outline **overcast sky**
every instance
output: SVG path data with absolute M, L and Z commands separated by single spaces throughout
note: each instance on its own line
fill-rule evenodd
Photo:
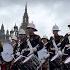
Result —
M 67 25 L 70 24 L 70 0 L 0 0 L 0 27 L 3 22 L 4 25 L 6 30 L 9 29 L 9 30 L 13 29 L 13 27 L 15 24 L 16 22 L 16 25 L 20 26 L 22 22 L 23 18 L 24 11 L 26 2 L 27 2 L 28 10 L 29 22 L 33 21 L 36 26 L 36 27 L 38 30 L 38 34 L 42 36 L 46 34 L 47 36 L 51 36 L 52 34 L 52 29 L 53 25 L 57 24 L 59 27 L 61 31 L 60 32 L 61 35 L 65 35 L 65 33 L 67 33 L 69 31 Z

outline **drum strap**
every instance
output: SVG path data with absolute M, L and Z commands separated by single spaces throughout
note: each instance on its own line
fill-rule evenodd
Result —
M 34 52 L 32 50 L 32 48 L 33 48 L 29 40 L 30 39 L 27 39 L 27 43 L 30 49 L 30 51 Z
M 53 38 L 52 42 L 54 47 L 57 52 L 58 50 L 58 48 Z
M 20 42 L 19 40 L 16 52 L 19 52 L 20 50 Z

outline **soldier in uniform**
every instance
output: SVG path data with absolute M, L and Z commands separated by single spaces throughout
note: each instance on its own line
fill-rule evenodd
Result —
M 27 31 L 30 42 L 33 48 L 32 50 L 33 50 L 35 55 L 38 56 L 37 51 L 41 50 L 43 48 L 43 44 L 39 35 L 38 35 L 33 32 L 36 32 L 38 30 L 34 27 L 36 26 L 32 23 L 29 23 L 27 27 Z M 38 47 L 35 46 L 39 45 L 38 46 Z
M 18 40 L 17 52 L 16 55 L 19 56 L 20 56 L 21 53 L 23 56 L 27 56 L 28 55 L 30 51 L 26 50 L 22 53 L 23 50 L 29 48 L 27 44 L 27 37 L 25 31 L 23 29 L 19 29 L 19 33 Z M 15 64 L 12 68 L 14 70 L 18 70 L 19 65 L 20 63 L 19 64 Z M 22 69 L 26 70 L 24 67 L 23 63 L 21 66 Z
M 59 35 L 58 32 L 60 31 L 58 26 L 56 25 L 54 25 L 52 29 L 53 33 L 53 37 L 50 38 L 50 40 L 47 45 L 48 48 L 50 53 L 50 59 L 55 55 L 56 48 L 55 47 L 53 44 L 52 40 L 54 39 L 55 43 L 57 46 L 58 49 L 59 47 L 62 48 L 58 45 L 62 42 L 63 38 L 63 36 Z M 50 69 L 50 70 L 54 70 L 55 68 L 59 67 L 56 62 L 56 61 L 51 62 L 50 60 Z
M 30 53 L 30 51 L 32 50 L 35 55 L 37 55 L 38 57 L 37 51 L 38 51 L 43 47 L 43 43 L 41 41 L 40 36 L 39 36 L 33 33 L 38 30 L 35 29 L 35 28 L 34 24 L 29 24 L 27 27 L 28 34 L 26 35 L 25 31 L 24 30 L 20 30 L 19 33 L 20 47 L 20 51 L 19 49 L 20 52 L 25 49 L 29 48 L 32 49 L 29 51 L 25 51 L 23 55 L 26 56 Z M 29 69 L 30 70 L 31 65 L 32 67 L 31 62 L 29 66 L 29 64 L 26 64 L 26 65 Z M 25 65 L 23 65 L 22 67 L 23 69 Z M 40 46 L 38 46 L 39 43 Z M 32 70 L 34 70 L 33 68 Z M 32 26 L 33 26 L 33 27 L 32 28 Z M 31 45 L 30 46 L 30 44 L 31 44 Z

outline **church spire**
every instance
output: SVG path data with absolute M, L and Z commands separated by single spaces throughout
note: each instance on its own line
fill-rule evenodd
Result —
M 26 30 L 26 28 L 29 22 L 29 19 L 27 11 L 27 4 L 26 2 L 25 9 L 24 16 L 23 17 L 23 21 L 21 25 L 21 28 L 25 30 Z
M 25 13 L 27 13 L 27 4 L 26 2 L 25 9 Z
M 25 6 L 24 18 L 28 17 L 27 8 L 27 2 Z
M 4 25 L 2 23 L 1 29 L 4 29 Z

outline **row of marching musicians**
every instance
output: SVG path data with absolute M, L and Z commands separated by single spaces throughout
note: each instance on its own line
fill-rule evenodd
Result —
M 62 70 L 66 69 L 64 70 L 69 70 L 69 61 L 70 63 L 69 53 L 70 47 L 69 49 L 70 44 L 69 46 L 70 40 L 70 35 L 68 32 L 64 37 L 59 35 L 58 32 L 60 31 L 58 26 L 56 25 L 53 26 L 52 31 L 53 29 L 53 34 L 54 36 L 50 38 L 50 39 L 49 41 L 45 35 L 41 40 L 40 36 L 35 34 L 34 32 L 38 30 L 36 29 L 34 24 L 32 23 L 28 25 L 27 27 L 27 31 L 26 33 L 23 29 L 19 29 L 19 36 L 17 37 L 13 35 L 11 38 L 13 40 L 10 42 L 4 42 L 3 44 L 3 48 L 0 55 L 2 56 L 1 59 L 2 63 L 1 68 L 1 70 Z M 67 26 L 70 28 L 70 25 Z

